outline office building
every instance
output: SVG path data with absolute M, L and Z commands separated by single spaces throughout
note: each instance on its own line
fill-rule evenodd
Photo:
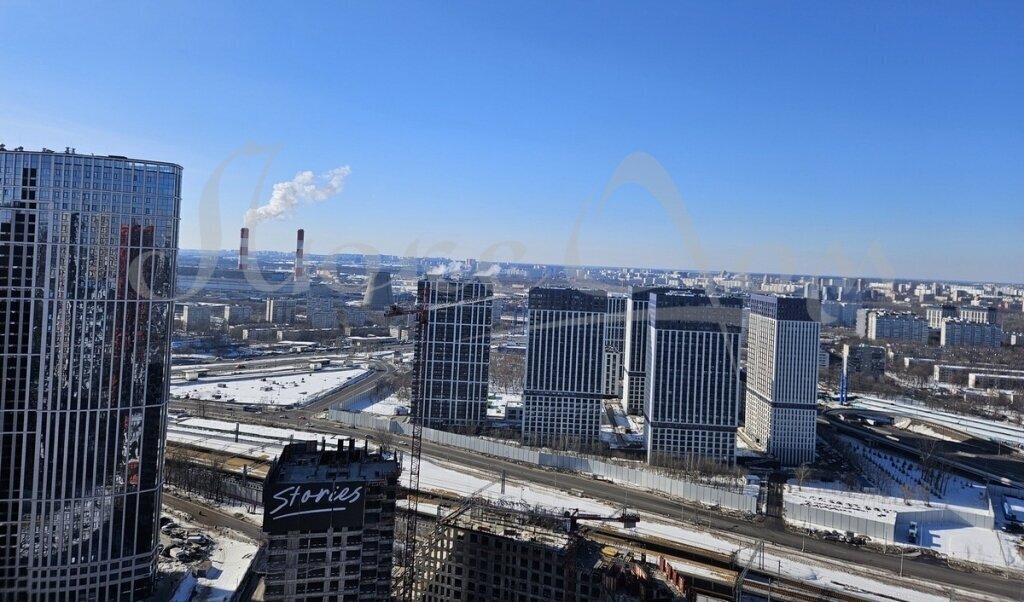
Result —
M 626 321 L 624 362 L 623 404 L 627 414 L 642 415 L 644 406 L 647 374 L 646 370 L 648 329 L 648 320 L 647 311 L 649 304 L 649 298 L 652 293 L 665 292 L 675 289 L 668 287 L 638 287 L 633 289 L 626 307 Z
M 814 461 L 816 434 L 816 401 L 818 377 L 818 357 L 820 340 L 820 306 L 816 300 L 764 295 L 751 295 L 748 338 L 746 395 L 744 432 L 758 448 L 773 455 L 784 465 L 791 466 Z
M 4 372 L 0 398 L 0 600 L 133 601 L 151 596 L 156 568 L 166 412 L 182 167 L 170 163 L 44 151 L 5 150 L 0 144 L 0 313 L 3 324 L 0 357 Z
M 493 285 L 476 280 L 456 280 L 445 278 L 429 277 L 418 281 L 416 304 L 429 307 L 426 323 L 417 322 L 414 349 L 413 388 L 422 392 L 416 398 L 421 400 L 420 415 L 424 425 L 435 427 L 479 426 L 486 420 L 489 380 L 490 344 L 491 340 Z
M 287 298 L 272 298 L 266 300 L 265 313 L 265 321 L 277 325 L 289 325 L 295 323 L 296 319 L 296 315 L 297 303 L 295 299 Z
M 947 319 L 942 324 L 940 335 L 940 346 L 945 347 L 975 347 L 998 348 L 1002 345 L 1003 334 L 1002 326 L 996 324 L 976 322 L 961 319 Z
M 710 297 L 706 295 L 680 292 L 650 294 L 646 397 L 644 414 L 646 419 L 645 434 L 648 462 L 660 462 L 674 458 L 703 458 L 726 464 L 734 463 L 740 399 L 740 344 L 743 308 L 742 300 L 737 297 Z
M 607 312 L 607 295 L 606 291 L 547 287 L 535 287 L 530 290 L 528 302 L 528 343 L 525 367 L 523 441 L 532 445 L 553 445 L 570 449 L 598 443 L 604 395 L 605 323 Z
M 272 464 L 264 483 L 264 511 L 263 528 L 266 544 L 265 601 L 322 600 L 368 601 L 389 600 L 390 594 L 395 524 L 395 511 L 400 465 L 393 457 L 356 447 L 354 440 L 339 441 L 337 449 L 329 449 L 315 441 L 285 445 L 280 457 Z
M 853 346 L 844 343 L 843 350 L 844 365 L 848 374 L 860 374 L 871 377 L 880 377 L 885 375 L 887 350 L 883 347 L 860 344 Z

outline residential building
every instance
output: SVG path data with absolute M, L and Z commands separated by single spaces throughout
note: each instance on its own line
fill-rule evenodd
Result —
M 247 305 L 227 305 L 224 309 L 223 317 L 228 324 L 233 326 L 252 322 L 252 308 Z
M 354 440 L 339 440 L 335 450 L 315 441 L 288 444 L 271 466 L 264 483 L 264 509 L 263 528 L 266 548 L 264 601 L 323 600 L 374 601 L 390 599 L 392 561 L 394 553 L 395 509 L 401 466 L 394 457 L 356 447 Z
M 181 305 L 181 325 L 186 332 L 205 332 L 210 329 L 213 312 L 218 306 L 207 304 L 190 303 Z
M 568 448 L 599 443 L 605 385 L 605 321 L 607 314 L 607 295 L 606 291 L 534 286 L 529 292 L 528 309 L 528 344 L 525 367 L 523 441 L 532 445 L 555 445 Z
M 605 373 L 605 394 L 612 398 L 618 398 L 622 396 L 623 370 L 623 362 L 625 347 L 626 317 L 626 307 L 629 300 L 627 296 L 616 294 L 608 294 L 608 307 L 605 325 L 606 368 Z
M 814 461 L 816 436 L 816 409 L 818 374 L 818 355 L 820 340 L 820 306 L 816 300 L 753 294 L 750 299 L 750 315 L 748 336 L 745 422 L 744 431 L 758 448 L 775 456 L 783 465 L 792 466 Z
M 870 340 L 880 340 L 884 339 L 897 340 L 917 341 L 923 343 L 927 343 L 929 335 L 929 324 L 927 319 L 910 312 L 898 312 L 879 310 L 869 310 L 866 315 L 867 322 L 866 329 L 866 338 Z
M 424 425 L 435 427 L 478 426 L 486 420 L 489 380 L 490 344 L 491 340 L 493 285 L 482 281 L 429 277 L 417 282 L 417 305 L 428 307 L 426 322 L 417 322 L 415 339 L 413 377 L 414 394 L 421 404 L 420 415 Z
M 862 344 L 853 346 L 846 344 L 843 348 L 844 365 L 848 374 L 861 374 L 872 377 L 880 377 L 885 375 L 887 351 L 884 347 L 866 345 Z
M 957 317 L 964 321 L 988 324 L 999 324 L 999 311 L 997 307 L 993 306 L 958 306 Z
M 946 319 L 942 325 L 940 333 L 940 345 L 944 347 L 980 347 L 997 348 L 1001 346 L 1003 335 L 1002 327 L 997 324 L 975 322 L 962 319 Z
M 648 308 L 649 324 L 645 411 L 645 434 L 648 462 L 658 462 L 670 458 L 704 458 L 727 464 L 734 463 L 740 399 L 740 342 L 742 325 L 743 303 L 739 297 L 717 297 L 678 291 L 651 294 Z
M 652 293 L 665 292 L 676 289 L 669 287 L 635 287 L 632 292 L 626 307 L 624 366 L 625 374 L 623 386 L 623 405 L 626 412 L 635 415 L 642 415 L 644 406 L 647 373 L 646 371 L 648 328 L 649 330 L 647 310 L 649 305 L 649 298 Z
M 857 320 L 857 311 L 863 308 L 860 303 L 829 300 L 821 301 L 821 312 L 822 318 L 820 323 L 824 326 L 849 327 L 855 327 Z
M 959 317 L 958 308 L 954 305 L 944 304 L 946 305 L 926 307 L 926 316 L 930 328 L 937 330 L 941 328 L 943 321 L 948 318 L 955 318 Z
M 4 334 L 0 339 L 0 358 L 4 371 L 0 394 L 0 600 L 131 601 L 152 596 L 156 569 L 170 354 L 182 167 L 171 163 L 47 151 L 4 150 L 0 144 L 0 312 Z
M 265 321 L 277 325 L 289 325 L 295 323 L 296 319 L 297 300 L 290 298 L 271 298 L 266 300 Z

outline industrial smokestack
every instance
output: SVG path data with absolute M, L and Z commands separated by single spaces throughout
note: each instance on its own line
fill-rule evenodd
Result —
M 297 234 L 297 244 L 295 257 L 294 276 L 296 280 L 302 279 L 304 275 L 303 252 L 304 252 L 304 229 L 298 229 Z
M 248 267 L 249 231 L 248 227 L 242 227 L 240 233 L 240 241 L 238 265 L 238 270 L 242 271 L 246 271 Z

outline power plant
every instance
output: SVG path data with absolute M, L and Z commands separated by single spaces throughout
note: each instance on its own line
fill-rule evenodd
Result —
M 382 311 L 387 309 L 394 303 L 393 298 L 391 280 L 391 272 L 379 271 L 368 274 L 368 279 L 363 301 L 364 308 L 374 311 Z
M 294 277 L 297 282 L 302 279 L 304 275 L 304 265 L 303 261 L 304 243 L 304 229 L 297 229 L 297 237 L 294 270 Z
M 240 231 L 240 242 L 238 264 L 238 270 L 243 272 L 248 269 L 249 230 L 247 227 L 242 227 Z

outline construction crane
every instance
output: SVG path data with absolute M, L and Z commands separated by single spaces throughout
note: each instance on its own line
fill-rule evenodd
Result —
M 422 409 L 425 391 L 425 369 L 421 364 L 424 360 L 418 346 L 424 340 L 431 312 L 471 303 L 470 300 L 450 303 L 431 305 L 425 302 L 419 302 L 411 307 L 392 304 L 383 315 L 388 318 L 409 315 L 415 316 L 416 325 L 413 338 L 417 345 L 417 351 L 414 360 L 414 375 L 411 394 L 409 418 L 412 428 L 410 447 L 408 514 L 404 541 L 405 547 L 405 569 L 401 586 L 400 601 L 413 602 L 416 573 L 416 536 L 418 521 L 418 498 L 422 445 Z M 426 302 L 431 296 L 431 284 L 429 280 L 424 283 L 420 298 Z

